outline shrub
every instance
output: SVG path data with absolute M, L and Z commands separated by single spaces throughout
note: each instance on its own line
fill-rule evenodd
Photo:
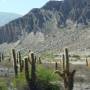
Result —
M 54 82 L 58 80 L 59 79 L 58 75 L 57 75 L 52 71 L 53 70 L 47 69 L 41 65 L 39 65 L 37 69 L 37 82 L 36 80 L 37 88 L 40 90 L 60 90 L 59 86 L 57 84 L 53 84 L 49 82 Z

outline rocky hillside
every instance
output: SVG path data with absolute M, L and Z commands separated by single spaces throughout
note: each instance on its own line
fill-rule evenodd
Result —
M 79 45 L 84 45 L 86 39 L 85 35 L 89 35 L 90 32 L 86 29 L 90 24 L 89 25 L 90 17 L 90 5 L 89 0 L 65 0 L 63 1 L 50 1 L 46 3 L 43 7 L 39 8 L 35 8 L 33 9 L 28 13 L 24 16 L 11 22 L 0 28 L 0 43 L 8 42 L 6 43 L 14 42 L 18 40 L 20 40 L 20 46 L 28 46 L 31 48 L 30 46 L 32 46 L 32 48 L 37 48 L 38 45 L 41 49 L 41 46 L 46 46 L 43 48 L 52 48 L 54 47 L 63 48 L 63 47 L 68 45 L 71 48 L 73 43 L 73 47 L 77 48 L 76 47 L 77 45 L 81 46 Z M 38 42 L 34 44 L 35 40 L 36 42 L 37 40 L 37 37 L 40 42 L 38 44 Z M 83 30 L 79 30 L 79 28 L 83 28 Z M 83 32 L 84 28 L 86 33 Z M 78 43 L 83 42 L 83 44 L 82 43 L 80 44 Z M 42 36 L 43 39 L 41 39 Z M 88 40 L 90 39 L 88 38 L 87 38 Z M 37 36 L 41 35 L 38 37 Z M 43 41 L 45 42 L 42 42 Z

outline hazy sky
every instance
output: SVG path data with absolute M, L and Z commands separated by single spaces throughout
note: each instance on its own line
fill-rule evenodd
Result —
M 33 8 L 38 8 L 42 6 L 48 1 L 50 0 L 0 0 L 0 12 L 10 12 L 24 15 L 25 14 L 31 10 Z

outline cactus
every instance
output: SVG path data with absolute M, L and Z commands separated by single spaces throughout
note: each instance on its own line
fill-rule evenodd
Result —
M 88 61 L 86 57 L 86 66 L 88 66 Z
M 17 52 L 16 56 L 17 54 L 17 65 L 19 62 L 19 56 Z
M 4 59 L 4 55 L 5 54 L 1 53 L 1 61 L 5 60 Z
M 29 71 L 28 60 L 29 59 L 25 58 L 25 76 L 27 81 L 31 80 L 30 79 L 29 75 Z
M 19 50 L 18 54 L 20 67 L 20 72 L 22 72 L 22 65 L 21 54 Z
M 68 49 L 66 47 L 65 51 L 66 57 L 66 71 L 69 72 L 69 68 L 70 68 L 69 64 L 69 60 Z
M 55 70 L 58 70 L 58 63 L 56 61 L 55 66 Z
M 36 60 L 34 54 L 32 52 L 31 57 L 32 61 L 31 68 L 31 78 L 32 82 L 35 82 L 36 78 L 36 65 L 35 67 Z
M 22 60 L 21 64 L 22 62 L 21 67 L 21 73 L 23 71 L 24 65 L 24 61 Z
M 63 54 L 63 72 L 57 71 L 56 72 L 59 76 L 63 78 L 64 82 L 64 90 L 73 90 L 74 78 L 74 77 L 76 70 L 73 70 L 71 73 L 70 70 L 69 57 L 68 53 L 68 49 L 66 47 L 65 51 L 66 57 L 66 65 L 65 63 L 65 59 Z
M 42 64 L 41 59 L 39 56 L 39 64 Z
M 13 58 L 14 62 L 14 65 L 15 77 L 19 76 L 18 75 L 18 70 L 16 57 L 15 49 L 12 49 Z
M 36 58 L 32 52 L 31 55 L 29 58 L 25 58 L 25 76 L 29 86 L 30 90 L 36 90 L 36 64 L 35 66 L 36 62 Z M 28 62 L 30 63 L 31 67 L 31 79 L 29 76 L 29 69 Z M 31 58 L 30 59 L 30 57 L 31 57 Z M 30 60 L 31 61 L 29 61 L 29 60 Z
M 0 55 L 0 63 L 2 61 L 1 58 L 1 52 Z
M 65 57 L 63 53 L 63 59 L 62 57 L 63 63 L 63 69 L 65 72 Z

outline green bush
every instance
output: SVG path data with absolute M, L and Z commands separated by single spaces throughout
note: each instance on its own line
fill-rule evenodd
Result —
M 36 85 L 37 83 L 37 88 L 40 90 L 60 90 L 59 86 L 55 84 L 50 83 L 50 82 L 54 82 L 58 80 L 59 80 L 59 76 L 54 73 L 55 72 L 51 70 L 46 68 L 41 65 L 39 65 L 37 69 L 37 73 L 36 71 L 37 75 L 37 80 Z

